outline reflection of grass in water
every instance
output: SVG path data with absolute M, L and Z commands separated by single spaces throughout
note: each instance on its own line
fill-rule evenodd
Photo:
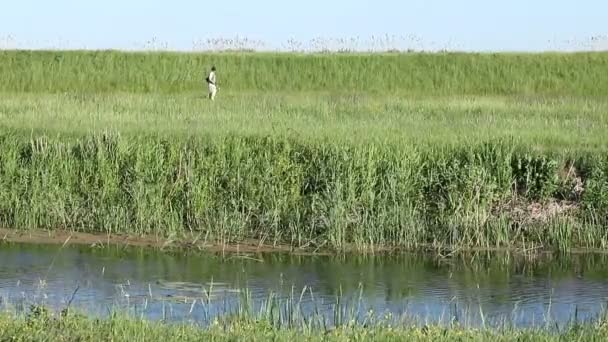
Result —
M 362 287 L 358 294 L 345 295 L 340 290 L 333 299 L 320 297 L 309 288 L 305 287 L 299 292 L 292 288 L 291 293 L 281 295 L 270 291 L 265 298 L 254 297 L 248 289 L 240 290 L 236 297 L 229 299 L 225 297 L 212 298 L 203 291 L 198 297 L 178 294 L 159 296 L 150 292 L 149 296 L 131 296 L 123 290 L 126 302 L 116 307 L 117 312 L 129 313 L 135 317 L 147 317 L 162 314 L 163 319 L 171 321 L 194 321 L 205 326 L 216 324 L 233 324 L 266 322 L 276 329 L 308 329 L 312 331 L 333 329 L 343 327 L 365 327 L 369 328 L 386 327 L 410 327 L 433 326 L 493 329 L 520 329 L 524 328 L 558 330 L 562 331 L 575 324 L 603 324 L 608 317 L 605 311 L 601 311 L 597 316 L 579 316 L 578 306 L 568 313 L 569 317 L 565 322 L 563 312 L 559 313 L 560 321 L 555 320 L 552 306 L 548 305 L 540 317 L 527 317 L 531 312 L 520 309 L 519 302 L 514 302 L 512 310 L 487 316 L 482 304 L 460 302 L 457 298 L 453 298 L 442 305 L 437 305 L 424 311 L 411 312 L 407 302 L 400 311 L 377 311 L 372 304 L 367 302 Z M 49 310 L 43 305 L 37 305 L 39 298 L 27 298 L 25 295 L 15 303 L 3 301 L 0 307 L 0 312 L 18 317 L 27 312 L 28 305 L 36 311 L 51 312 L 55 310 L 63 315 L 73 311 L 87 312 L 87 304 L 81 304 L 70 308 L 71 300 L 63 307 L 55 307 Z M 191 284 L 178 283 L 168 285 L 179 290 L 189 289 Z M 104 316 L 95 306 L 89 313 Z M 148 309 L 150 304 L 156 304 L 155 308 Z M 160 313 L 158 304 L 163 305 Z
M 213 289 L 219 291 L 237 291 L 239 290 L 229 288 L 227 283 L 218 283 L 214 282 L 204 283 L 200 283 L 177 281 L 173 281 L 159 280 L 155 283 L 162 288 L 174 290 L 187 291 L 202 291 L 206 289 Z
M 381 295 L 388 300 L 402 300 L 406 298 L 420 298 L 422 288 L 442 287 L 448 282 L 453 289 L 465 291 L 477 287 L 495 289 L 497 294 L 512 293 L 517 287 L 511 280 L 515 278 L 530 279 L 534 277 L 550 280 L 556 284 L 576 280 L 576 276 L 582 277 L 584 283 L 603 280 L 607 277 L 606 265 L 608 254 L 550 254 L 522 255 L 510 253 L 463 253 L 446 259 L 433 254 L 413 253 L 402 255 L 356 255 L 350 254 L 330 256 L 295 256 L 287 254 L 263 254 L 255 257 L 265 262 L 251 260 L 194 253 L 172 255 L 152 250 L 137 248 L 108 248 L 102 251 L 81 247 L 75 249 L 83 254 L 90 253 L 97 259 L 103 258 L 103 263 L 90 265 L 108 280 L 119 279 L 123 281 L 127 277 L 135 283 L 146 283 L 159 276 L 168 281 L 190 282 L 189 287 L 197 291 L 202 287 L 208 288 L 212 279 L 214 284 L 214 292 L 228 284 L 232 286 L 247 286 L 247 279 L 270 280 L 286 279 L 285 284 L 278 284 L 281 290 L 288 290 L 292 285 L 301 286 L 314 281 L 315 291 L 321 294 L 334 294 L 340 286 L 345 294 L 358 293 L 360 283 L 365 296 L 378 295 L 378 286 L 382 287 Z M 50 261 L 58 252 L 58 248 L 50 246 L 6 245 L 2 248 L 26 253 L 41 250 L 40 259 Z M 79 267 L 78 261 L 62 251 L 53 272 Z M 121 268 L 125 260 L 130 260 L 138 271 L 137 275 Z M 286 277 L 281 279 L 281 274 L 290 269 L 298 271 Z M 5 273 L 6 277 L 18 279 L 20 275 L 13 273 Z M 198 292 L 193 297 L 207 298 Z M 311 279 L 301 278 L 307 274 Z M 46 273 L 45 265 L 41 272 Z
M 161 297 L 157 297 L 156 299 L 173 301 L 178 302 L 192 302 L 198 299 L 209 302 L 220 300 L 230 295 L 240 294 L 241 290 L 237 288 L 233 288 L 226 283 L 213 282 L 205 283 L 200 283 L 176 281 L 157 280 L 156 284 L 162 289 L 174 291 L 177 293 Z

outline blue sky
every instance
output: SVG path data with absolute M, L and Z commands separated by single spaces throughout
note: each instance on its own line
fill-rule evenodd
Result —
M 560 48 L 576 49 L 587 43 L 592 36 L 606 36 L 608 32 L 608 1 L 604 0 L 410 0 L 309 0 L 305 1 L 283 0 L 218 0 L 214 2 L 189 0 L 160 1 L 156 0 L 28 0 L 10 1 L 6 0 L 0 12 L 0 47 L 43 48 L 58 48 L 133 49 L 142 48 L 147 41 L 156 38 L 157 46 L 180 50 L 192 50 L 196 41 L 204 41 L 208 38 L 233 38 L 239 36 L 266 42 L 266 48 L 278 48 L 290 38 L 306 43 L 315 37 L 334 38 L 359 37 L 364 46 L 371 36 L 387 35 L 393 36 L 399 47 L 456 49 L 461 50 L 542 50 Z M 601 43 L 608 48 L 604 38 Z M 413 34 L 418 40 L 410 39 Z

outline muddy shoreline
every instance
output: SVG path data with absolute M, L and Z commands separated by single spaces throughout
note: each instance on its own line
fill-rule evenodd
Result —
M 382 254 L 424 252 L 430 252 L 446 258 L 459 254 L 467 253 L 494 252 L 533 255 L 541 255 L 563 253 L 552 249 L 541 246 L 524 248 L 520 247 L 491 247 L 487 248 L 479 247 L 472 247 L 466 248 L 445 246 L 421 245 L 417 248 L 409 249 L 394 247 L 375 247 L 362 250 L 352 246 L 339 251 L 325 248 L 299 248 L 286 245 L 279 245 L 261 244 L 254 240 L 248 240 L 237 243 L 223 243 L 215 241 L 202 241 L 194 236 L 184 236 L 178 239 L 168 239 L 163 237 L 126 235 L 122 234 L 102 234 L 56 230 L 51 231 L 43 230 L 20 230 L 0 228 L 0 243 L 15 243 L 72 246 L 88 246 L 93 248 L 114 247 L 133 247 L 154 249 L 165 251 L 201 252 L 216 254 L 240 254 L 287 253 L 295 255 L 325 255 L 348 254 Z M 572 248 L 565 253 L 577 254 L 593 253 L 600 254 L 608 254 L 608 249 Z
M 152 236 L 139 236 L 119 234 L 101 234 L 55 230 L 51 231 L 41 230 L 19 230 L 0 228 L 0 242 L 15 243 L 62 245 L 83 245 L 93 247 L 115 246 L 151 248 L 156 249 L 174 249 L 198 251 L 203 251 L 213 253 L 253 253 L 286 252 L 308 254 L 313 252 L 292 248 L 288 246 L 275 246 L 260 244 L 253 241 L 246 241 L 236 244 L 225 244 L 200 241 L 194 236 L 185 236 L 175 240 Z

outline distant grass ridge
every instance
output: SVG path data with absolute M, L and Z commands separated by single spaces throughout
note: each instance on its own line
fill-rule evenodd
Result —
M 511 95 L 604 96 L 608 91 L 608 52 L 520 54 L 511 53 L 497 54 L 464 53 L 358 54 L 231 53 L 196 53 L 89 51 L 0 51 L 0 92 L 140 92 L 175 93 L 200 90 L 203 85 L 204 73 L 213 65 L 217 65 L 220 84 L 231 91 L 270 91 L 289 92 L 312 91 L 439 95 Z
M 495 141 L 469 146 L 442 147 L 435 149 L 372 144 L 356 146 L 339 143 L 306 143 L 279 137 L 168 138 L 154 135 L 120 136 L 98 133 L 81 138 L 41 137 L 29 138 L 19 134 L 2 133 L 0 137 L 0 225 L 12 228 L 66 229 L 89 232 L 147 234 L 177 236 L 192 232 L 212 241 L 235 242 L 250 238 L 265 243 L 344 250 L 354 246 L 358 249 L 385 247 L 418 248 L 424 245 L 470 247 L 514 247 L 535 245 L 564 250 L 574 247 L 606 248 L 608 241 L 604 226 L 608 221 L 608 158 L 604 154 L 584 153 L 541 153 L 507 142 Z M 539 218 L 527 209 L 532 203 L 541 209 Z M 567 204 L 566 212 L 554 212 Z

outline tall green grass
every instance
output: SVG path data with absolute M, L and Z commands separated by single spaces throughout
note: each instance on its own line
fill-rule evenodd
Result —
M 607 53 L 547 54 L 271 54 L 237 53 L 205 54 L 38 51 L 0 51 L 0 225 L 19 229 L 36 228 L 174 236 L 189 233 L 228 243 L 252 238 L 260 242 L 341 249 L 392 246 L 408 248 L 450 245 L 475 247 L 547 246 L 560 249 L 575 247 L 606 247 L 608 214 L 607 109 Z M 212 63 L 218 66 L 222 88 L 217 102 L 204 101 L 203 73 Z M 572 205 L 574 209 L 555 216 L 547 208 L 552 203 Z M 540 219 L 530 219 L 529 205 L 540 206 Z
M 281 137 L 257 137 L 229 136 L 217 138 L 173 138 L 151 135 L 122 136 L 99 134 L 78 138 L 27 137 L 5 133 L 0 135 L 0 225 L 14 228 L 64 229 L 110 233 L 156 234 L 161 236 L 180 235 L 193 232 L 210 239 L 231 242 L 254 239 L 264 243 L 344 249 L 355 246 L 362 249 L 383 246 L 414 248 L 424 245 L 454 245 L 466 247 L 515 247 L 533 244 L 562 249 L 573 247 L 605 247 L 608 206 L 608 160 L 605 155 L 594 153 L 564 154 L 534 151 L 508 142 L 495 141 L 468 146 L 417 148 L 386 144 L 308 143 Z M 520 221 L 508 208 L 509 203 L 543 203 L 552 200 L 571 200 L 579 204 L 578 210 L 555 216 L 547 215 L 547 220 Z M 585 193 L 574 192 L 573 178 L 564 172 L 574 167 L 584 180 Z
M 216 65 L 222 87 L 236 91 L 271 91 L 290 92 L 313 91 L 443 95 L 508 95 L 523 94 L 602 96 L 608 91 L 608 82 L 604 76 L 608 71 L 608 53 L 544 54 L 468 54 L 464 53 L 364 54 L 315 54 L 311 55 L 289 54 L 242 53 L 200 54 L 174 53 L 130 53 L 111 51 L 88 52 L 80 51 L 0 51 L 0 92 L 64 92 L 68 91 L 105 92 L 111 91 L 172 93 L 200 90 L 204 79 L 203 73 L 212 65 Z

